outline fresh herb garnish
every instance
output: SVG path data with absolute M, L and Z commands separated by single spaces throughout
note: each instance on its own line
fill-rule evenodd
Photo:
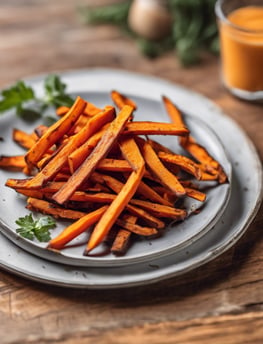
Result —
M 74 101 L 73 98 L 66 93 L 66 84 L 62 82 L 60 78 L 56 75 L 50 75 L 48 76 L 47 76 L 44 83 L 45 95 L 43 101 L 47 106 L 52 105 L 55 107 L 63 106 L 62 105 L 70 107 L 72 106 Z
M 71 96 L 66 93 L 66 85 L 61 80 L 59 76 L 55 75 L 48 75 L 44 81 L 44 95 L 42 98 L 38 98 L 35 93 L 34 90 L 23 81 L 19 81 L 14 85 L 8 88 L 3 90 L 0 94 L 0 114 L 12 109 L 15 109 L 17 116 L 25 120 L 29 121 L 33 121 L 41 117 L 44 113 L 47 108 L 51 106 L 56 108 L 62 105 L 70 107 L 73 104 L 74 100 Z
M 17 83 L 9 88 L 2 91 L 1 96 L 2 94 L 2 99 L 0 102 L 0 112 L 4 112 L 12 108 L 16 108 L 17 113 L 21 112 L 23 104 L 31 100 L 35 99 L 34 91 L 31 87 L 24 85 L 26 84 L 22 81 L 18 81 Z
M 32 214 L 31 214 L 18 218 L 20 219 L 16 220 L 16 224 L 21 227 L 16 229 L 16 232 L 21 235 L 21 236 L 30 240 L 32 240 L 36 238 L 41 242 L 46 242 L 50 240 L 51 238 L 49 230 L 54 228 L 56 227 L 56 223 L 54 219 L 52 217 L 48 216 L 44 216 L 36 220 L 34 220 Z

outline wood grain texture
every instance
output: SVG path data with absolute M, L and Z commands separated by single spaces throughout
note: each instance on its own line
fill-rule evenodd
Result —
M 196 343 L 262 343 L 263 339 L 263 248 L 262 235 L 263 215 L 262 208 L 242 239 L 231 249 L 222 256 L 191 273 L 149 286 L 107 291 L 94 291 L 67 289 L 42 285 L 19 278 L 3 271 L 0 272 L 0 322 L 1 344 L 12 343 L 63 343 L 70 344 L 95 343 L 164 343 Z M 201 64 L 187 69 L 182 69 L 173 52 L 154 60 L 150 60 L 140 55 L 134 42 L 116 28 L 108 26 L 89 27 L 82 24 L 76 14 L 77 1 L 31 0 L 0 0 L 0 87 L 30 75 L 81 68 L 106 67 L 129 70 L 150 75 L 155 75 L 180 84 L 201 93 L 214 101 L 243 128 L 255 145 L 262 160 L 263 154 L 263 105 L 248 104 L 233 97 L 224 90 L 219 79 L 219 59 L 206 56 Z M 97 1 L 83 1 L 83 4 L 95 5 Z M 104 0 L 100 4 L 111 2 Z

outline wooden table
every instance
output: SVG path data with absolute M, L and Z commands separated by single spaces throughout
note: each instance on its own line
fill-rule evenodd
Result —
M 97 343 L 163 343 L 196 343 L 263 343 L 263 337 L 263 244 L 262 237 L 263 215 L 262 207 L 252 224 L 243 238 L 231 249 L 215 260 L 191 273 L 153 285 L 121 290 L 99 291 L 65 289 L 43 285 L 20 278 L 3 271 L 0 272 L 0 343 L 64 343 L 68 344 Z M 140 55 L 133 41 L 123 35 L 118 29 L 107 26 L 87 27 L 80 23 L 75 11 L 78 1 L 70 0 L 59 1 L 49 0 L 0 0 L 0 88 L 19 79 L 30 75 L 71 69 L 95 67 L 112 67 L 161 77 L 201 93 L 214 101 L 241 126 L 254 143 L 262 159 L 263 156 L 263 105 L 253 105 L 236 99 L 227 93 L 219 81 L 219 62 L 217 58 L 206 57 L 202 64 L 188 69 L 182 69 L 172 52 L 155 60 L 149 60 Z M 95 0 L 85 0 L 83 4 L 97 4 Z M 108 3 L 104 0 L 99 3 Z

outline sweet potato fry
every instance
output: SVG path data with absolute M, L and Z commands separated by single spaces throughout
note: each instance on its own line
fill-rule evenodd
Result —
M 202 172 L 200 180 L 203 181 L 218 181 L 218 173 L 211 174 L 203 171 Z
M 144 166 L 144 161 L 140 153 L 137 145 L 133 137 L 124 137 L 119 139 L 119 144 L 121 152 L 126 161 L 127 161 L 135 172 L 138 168 L 139 170 L 143 164 Z M 137 154 L 134 153 L 137 152 Z
M 102 109 L 99 108 L 92 103 L 88 102 L 84 110 L 84 114 L 87 116 L 94 116 L 98 114 Z
M 57 108 L 56 111 L 57 116 L 61 117 L 65 115 L 69 110 L 69 107 L 65 106 L 61 106 Z
M 226 183 L 228 182 L 228 178 L 221 165 L 218 169 L 218 180 L 220 184 Z
M 123 255 L 127 250 L 130 242 L 131 234 L 132 234 L 131 231 L 129 231 L 121 227 L 117 233 L 116 237 L 115 238 L 111 247 L 111 252 L 112 252 L 117 255 Z M 126 216 L 124 216 L 123 219 L 128 221 L 128 222 L 132 224 L 136 224 L 137 218 L 136 216 L 128 215 Z
M 94 172 L 91 177 L 92 180 L 98 182 L 104 183 L 112 190 L 117 194 L 120 192 L 124 185 L 124 183 L 123 183 L 117 179 L 111 176 L 103 174 L 100 174 L 96 172 Z
M 168 114 L 171 120 L 171 122 L 175 124 L 180 127 L 186 127 L 186 125 L 183 120 L 181 112 L 171 101 L 168 97 L 164 96 L 162 96 L 162 99 L 166 109 L 166 111 Z
M 136 216 L 145 222 L 147 222 L 149 225 L 154 227 L 160 229 L 165 227 L 165 223 L 159 219 L 152 215 L 148 212 L 143 209 L 133 205 L 129 204 L 127 204 L 126 207 L 127 211 Z
M 161 183 L 164 185 L 173 192 L 179 197 L 185 195 L 185 191 L 183 187 L 178 180 L 175 175 L 174 175 L 164 166 L 151 146 L 148 142 L 140 140 L 140 145 L 142 152 L 144 158 L 146 163 L 151 170 L 153 174 L 157 176 Z
M 169 191 L 166 187 L 159 185 L 161 186 L 153 186 L 153 190 L 159 194 L 162 197 L 167 200 L 170 204 L 169 206 L 173 206 L 176 201 L 178 198 L 170 189 Z M 182 182 L 180 181 L 183 186 L 184 186 Z
M 206 199 L 206 195 L 202 192 L 193 188 L 187 187 L 185 187 L 186 192 L 187 196 L 195 199 L 201 202 L 204 202 Z
M 123 173 L 132 171 L 132 168 L 126 160 L 115 159 L 111 158 L 105 158 L 101 160 L 97 166 L 97 170 L 106 171 L 123 172 Z
M 22 179 L 18 179 L 10 178 L 6 181 L 5 186 L 15 189 L 15 190 L 21 188 L 25 189 L 30 188 L 29 186 L 29 182 L 31 179 L 32 178 Z
M 158 142 L 151 139 L 147 139 L 147 141 L 158 155 L 159 152 L 166 152 L 164 153 L 174 154 L 174 152 L 170 150 L 170 149 L 163 145 Z
M 201 180 L 201 173 L 202 173 L 198 165 L 193 161 L 187 157 L 180 155 L 176 154 L 172 154 L 163 152 L 159 152 L 158 157 L 163 161 L 174 164 L 178 166 L 185 171 L 190 174 L 194 176 L 197 180 Z
M 162 98 L 166 111 L 168 114 L 171 120 L 171 122 L 177 125 L 187 127 L 183 119 L 183 115 L 179 109 L 168 97 L 164 96 Z M 190 135 L 182 137 L 182 136 L 177 139 L 179 139 L 179 143 L 183 146 L 187 141 L 190 136 Z
M 131 199 L 130 204 L 135 205 L 142 208 L 155 215 L 155 216 L 162 217 L 171 218 L 175 219 L 182 220 L 187 216 L 187 212 L 183 209 L 179 209 L 172 207 L 167 206 L 146 201 L 134 199 Z
M 20 188 L 16 189 L 16 192 L 27 197 L 31 197 L 32 198 L 41 200 L 46 199 L 46 195 L 40 190 L 36 190 L 28 189 L 27 189 Z
M 135 111 L 137 108 L 137 106 L 135 102 L 131 99 L 127 97 L 119 92 L 115 90 L 112 90 L 111 93 L 111 97 L 114 103 L 120 110 L 126 105 L 128 105 L 134 108 Z
M 179 141 L 182 147 L 188 152 L 199 162 L 203 165 L 208 173 L 215 174 L 213 170 L 220 171 L 218 178 L 219 183 L 224 183 L 228 181 L 228 179 L 225 173 L 220 165 L 208 152 L 203 146 L 196 142 L 196 140 L 190 135 L 188 136 L 179 138 Z M 165 105 L 167 113 L 170 117 L 171 121 L 177 125 L 185 125 L 180 111 L 167 97 L 163 97 L 163 101 Z M 203 178 L 200 179 L 204 180 Z
M 116 222 L 118 225 L 138 235 L 145 236 L 152 236 L 158 234 L 158 230 L 155 228 L 147 227 L 143 227 L 139 225 L 132 223 L 126 220 L 118 219 Z
M 34 167 L 39 160 L 46 151 L 66 133 L 71 127 L 82 113 L 86 105 L 85 101 L 78 96 L 76 100 L 71 108 L 68 113 L 55 123 L 44 133 L 30 150 L 26 153 L 25 159 L 29 167 Z
M 174 124 L 169 123 L 155 122 L 145 122 L 142 121 L 138 122 L 131 122 L 127 123 L 124 132 L 124 134 L 145 135 L 167 135 L 184 136 L 189 134 L 189 130 L 184 127 L 180 127 Z
M 117 196 L 109 193 L 105 193 L 101 192 L 93 194 L 94 193 L 89 193 L 81 191 L 76 191 L 70 196 L 69 200 L 71 201 L 80 202 L 102 203 L 107 204 L 113 202 L 115 199 L 116 197 Z
M 71 153 L 68 157 L 68 162 L 70 170 L 70 171 L 73 175 L 74 172 L 83 162 L 89 155 L 96 146 L 102 137 L 108 127 L 108 124 L 106 124 L 98 131 L 93 135 L 83 144 Z
M 105 212 L 107 210 L 108 206 L 104 206 L 100 208 L 81 217 L 75 222 L 69 226 L 64 229 L 58 236 L 54 238 L 49 242 L 48 247 L 50 249 L 61 249 L 69 242 L 82 233 L 89 229 L 92 225 L 98 221 Z
M 48 128 L 47 126 L 43 125 L 38 125 L 34 130 L 35 135 L 36 133 L 37 138 L 40 138 L 41 137 L 47 132 Z
M 114 144 L 116 140 L 124 128 L 126 123 L 132 114 L 133 108 L 129 106 L 125 106 L 120 112 L 114 121 L 110 125 L 106 131 L 98 144 L 92 152 L 86 159 L 83 163 L 74 173 L 60 190 L 54 195 L 53 199 L 59 204 L 63 204 L 85 180 L 87 180 L 98 164 L 101 159 L 104 158 Z
M 51 215 L 56 218 L 60 218 L 74 220 L 78 219 L 86 215 L 86 213 L 74 210 L 62 208 L 52 203 L 42 200 L 29 197 L 27 201 L 27 209 L 31 210 L 32 211 L 38 211 L 44 214 Z
M 113 119 L 115 112 L 113 107 L 107 107 L 97 115 L 91 118 L 83 128 L 76 135 L 72 136 L 57 154 L 45 166 L 31 181 L 30 184 L 32 188 L 36 188 L 40 187 L 45 183 L 55 176 L 66 163 L 69 155 L 70 154 L 87 140 L 91 136 L 105 124 Z
M 62 172 L 60 172 L 55 175 L 57 176 L 54 176 L 53 180 L 56 181 L 67 181 L 71 175 L 71 174 L 64 172 L 66 173 Z
M 152 188 L 142 181 L 141 182 L 140 184 L 139 184 L 137 192 L 141 195 L 145 197 L 144 198 L 156 203 L 158 203 L 169 206 L 170 206 L 174 205 L 166 199 L 161 196 Z
M 25 162 L 24 155 L 12 156 L 7 156 L 1 155 L 0 158 L 0 168 L 5 169 L 12 171 L 21 171 L 25 168 L 26 164 Z
M 88 102 L 83 112 L 84 115 L 89 116 L 93 116 L 97 114 L 101 111 L 101 109 L 97 107 L 93 104 L 89 102 Z M 61 106 L 56 109 L 56 113 L 59 117 L 63 116 L 69 111 L 69 107 L 65 106 Z
M 204 147 L 198 144 L 191 136 L 187 141 L 184 142 L 183 148 L 188 152 L 199 162 L 205 166 L 208 170 L 209 172 L 209 168 L 211 168 L 217 170 L 219 167 L 219 163 L 213 159 Z
M 19 129 L 15 128 L 13 130 L 13 141 L 17 143 L 20 147 L 27 149 L 29 149 L 34 145 L 38 138 L 36 134 L 35 133 L 29 134 Z

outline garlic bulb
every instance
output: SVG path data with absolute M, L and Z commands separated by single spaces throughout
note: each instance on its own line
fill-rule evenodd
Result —
M 128 19 L 128 23 L 131 29 L 140 36 L 152 40 L 158 40 L 168 35 L 171 30 L 172 20 L 171 16 L 166 5 L 166 1 L 162 0 L 134 0 L 130 8 Z

